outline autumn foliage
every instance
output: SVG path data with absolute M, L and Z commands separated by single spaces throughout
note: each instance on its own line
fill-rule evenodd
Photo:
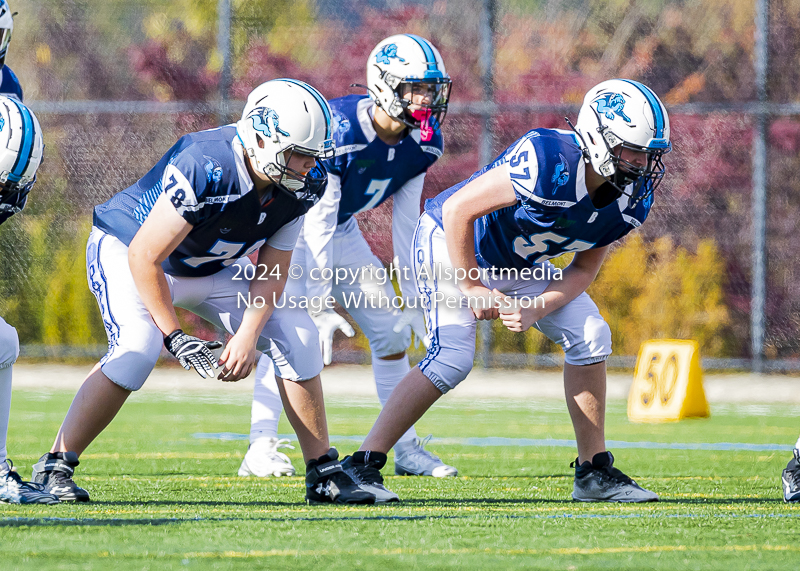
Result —
M 733 0 L 631 2 L 627 0 L 534 3 L 506 0 L 497 1 L 493 90 L 495 102 L 504 106 L 492 119 L 493 148 L 496 154 L 532 127 L 566 127 L 560 108 L 578 105 L 588 87 L 610 77 L 628 77 L 649 84 L 670 107 L 674 151 L 667 157 L 668 173 L 646 225 L 612 252 L 591 292 L 614 330 L 616 352 L 634 354 L 642 340 L 652 336 L 696 338 L 707 356 L 748 356 L 751 255 L 751 168 L 752 122 L 747 115 L 727 112 L 723 106 L 753 100 L 754 2 Z M 19 73 L 29 99 L 134 99 L 168 101 L 212 101 L 217 99 L 222 57 L 217 50 L 216 0 L 188 0 L 129 2 L 25 0 L 7 62 Z M 482 2 L 447 0 L 409 3 L 387 11 L 379 1 L 233 0 L 233 100 L 242 100 L 255 85 L 270 78 L 290 76 L 310 82 L 330 98 L 360 91 L 349 86 L 364 81 L 366 56 L 379 40 L 394 33 L 411 32 L 431 39 L 441 51 L 454 84 L 453 104 L 480 101 L 483 93 L 479 53 Z M 79 258 L 90 207 L 140 177 L 179 134 L 214 125 L 219 118 L 204 114 L 63 116 L 42 114 L 49 153 L 27 215 L 6 225 L 0 235 L 0 313 L 10 321 L 27 319 L 27 308 L 41 305 L 48 292 L 61 291 L 65 302 L 47 312 L 96 312 L 91 298 L 71 292 L 73 282 L 30 289 L 20 269 L 36 258 L 42 279 L 83 269 L 66 261 Z M 800 274 L 800 236 L 795 229 L 800 211 L 800 124 L 792 117 L 779 117 L 770 124 L 769 212 L 768 355 L 792 358 L 800 353 L 800 292 L 793 277 Z M 770 43 L 774 73 L 770 75 L 770 98 L 788 103 L 798 98 L 800 0 L 773 1 Z M 425 192 L 428 197 L 463 179 L 479 167 L 480 116 L 451 112 L 444 125 L 446 154 L 430 171 Z M 38 314 L 21 332 L 24 342 L 72 343 L 68 322 Z M 361 217 L 363 231 L 384 261 L 390 259 L 389 205 Z M 499 332 L 495 350 L 551 351 L 547 342 L 513 340 Z M 702 114 L 681 113 L 679 104 L 720 103 L 719 111 Z M 80 324 L 80 341 L 102 341 L 102 328 Z M 520 104 L 549 104 L 553 111 L 535 113 L 512 108 Z M 48 257 L 36 253 L 36 247 L 50 251 Z M 21 234 L 23 246 L 12 245 Z

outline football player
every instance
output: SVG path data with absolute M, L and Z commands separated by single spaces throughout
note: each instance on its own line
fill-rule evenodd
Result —
M 800 437 L 793 450 L 793 456 L 782 473 L 782 480 L 784 495 L 785 502 L 800 502 Z
M 13 16 L 6 0 L 0 0 L 0 93 L 16 99 L 23 102 L 23 93 L 18 79 L 11 69 L 5 64 L 5 60 L 13 29 Z
M 34 114 L 15 97 L 0 95 L 0 224 L 24 208 L 29 193 L 34 184 L 37 170 L 41 162 L 44 148 L 40 126 Z M 23 481 L 13 468 L 13 464 L 7 457 L 7 438 L 12 390 L 12 367 L 19 354 L 19 340 L 15 328 L 8 324 L 0 316 L 0 502 L 20 504 L 36 503 L 53 504 L 60 502 L 57 497 L 42 490 L 41 486 Z
M 671 150 L 669 123 L 666 110 L 653 91 L 638 82 L 618 79 L 601 83 L 589 91 L 580 110 L 576 130 L 536 129 L 529 131 L 490 164 L 427 203 L 415 231 L 412 257 L 418 291 L 426 300 L 426 313 L 431 340 L 426 358 L 405 377 L 392 394 L 359 451 L 341 463 L 359 484 L 377 494 L 378 501 L 397 501 L 397 495 L 384 488 L 380 470 L 393 443 L 445 393 L 459 385 L 473 366 L 477 320 L 500 319 L 510 331 L 521 332 L 534 326 L 563 348 L 565 354 L 564 379 L 568 406 L 576 436 L 578 448 L 572 497 L 576 500 L 638 502 L 658 500 L 658 495 L 642 488 L 614 466 L 614 457 L 605 448 L 604 424 L 606 379 L 605 361 L 611 352 L 611 331 L 585 291 L 596 276 L 610 245 L 644 222 L 650 210 L 654 191 L 664 175 L 663 155 Z M 547 260 L 572 252 L 575 256 L 561 276 Z M 554 279 L 534 279 L 532 269 L 549 270 Z
M 250 93 L 240 122 L 183 136 L 141 180 L 95 208 L 92 231 L 87 246 L 87 275 L 90 289 L 95 294 L 108 335 L 109 351 L 90 373 L 72 403 L 51 450 L 34 466 L 34 480 L 63 501 L 89 501 L 89 494 L 71 479 L 81 454 L 115 416 L 131 392 L 140 389 L 156 363 L 163 345 L 187 370 L 193 367 L 203 377 L 214 377 L 217 364 L 223 367 L 217 378 L 233 382 L 249 375 L 260 350 L 275 363 L 287 414 L 297 432 L 307 466 L 306 495 L 307 502 L 372 503 L 375 497 L 360 490 L 342 470 L 336 450 L 329 446 L 319 375 L 322 365 L 316 329 L 306 311 L 275 308 L 282 292 L 291 255 L 306 211 L 318 201 L 326 185 L 326 174 L 318 160 L 333 156 L 330 106 L 315 88 L 296 80 L 282 79 L 265 82 Z M 182 331 L 174 307 L 190 310 L 233 335 L 217 359 L 211 351 L 222 344 L 201 340 Z M 269 268 L 268 279 L 258 276 L 246 256 L 257 252 L 259 266 Z
M 410 268 L 409 253 L 413 231 L 420 212 L 420 200 L 426 172 L 443 153 L 443 141 L 440 127 L 447 110 L 451 82 L 439 52 L 429 41 L 411 34 L 400 34 L 382 40 L 367 58 L 367 95 L 352 95 L 332 100 L 333 134 L 337 146 L 336 157 L 324 162 L 330 182 L 319 204 L 308 213 L 292 262 L 303 269 L 303 282 L 287 284 L 287 293 L 317 301 L 310 313 L 319 331 L 325 364 L 330 364 L 334 331 L 340 330 L 351 337 L 354 333 L 348 322 L 333 310 L 319 302 L 332 296 L 350 313 L 369 340 L 376 388 L 382 406 L 396 385 L 410 370 L 405 351 L 410 342 L 411 328 L 419 341 L 425 338 L 424 317 L 409 275 L 397 274 L 406 303 L 404 311 L 390 307 L 388 301 L 396 297 L 391 283 L 373 272 L 384 267 L 367 244 L 354 215 L 377 207 L 393 195 L 392 234 L 395 257 L 394 267 Z M 268 362 L 262 363 L 257 374 L 252 411 L 250 445 L 238 473 L 243 476 L 291 475 L 294 471 L 287 457 L 276 449 L 287 441 L 276 438 L 281 404 Z M 412 426 L 402 434 L 394 447 L 396 475 L 455 476 L 458 471 L 425 449 Z M 344 271 L 361 277 L 353 283 L 336 283 L 324 271 Z

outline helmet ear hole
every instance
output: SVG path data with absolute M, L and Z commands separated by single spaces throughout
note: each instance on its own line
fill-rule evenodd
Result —
M 261 136 L 257 135 L 257 137 L 256 135 L 258 147 L 262 149 L 265 148 L 265 144 L 263 139 Z

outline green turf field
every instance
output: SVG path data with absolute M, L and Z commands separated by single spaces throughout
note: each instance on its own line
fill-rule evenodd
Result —
M 303 479 L 243 479 L 235 476 L 247 442 L 195 437 L 199 433 L 247 433 L 250 401 L 245 394 L 226 396 L 222 389 L 218 396 L 169 397 L 158 393 L 134 395 L 117 419 L 83 457 L 75 479 L 94 495 L 92 504 L 31 507 L 0 505 L 0 569 L 397 569 L 771 569 L 795 567 L 800 549 L 800 506 L 784 505 L 778 477 L 790 455 L 787 451 L 613 448 L 620 468 L 663 496 L 661 503 L 642 505 L 574 504 L 570 499 L 573 449 L 562 445 L 490 446 L 463 442 L 464 438 L 573 439 L 564 403 L 556 401 L 521 403 L 510 399 L 478 403 L 446 399 L 423 419 L 417 429 L 455 443 L 432 443 L 432 449 L 462 471 L 458 479 L 388 477 L 387 483 L 404 501 L 388 507 L 308 507 L 303 502 Z M 794 444 L 799 426 L 796 407 L 712 405 L 712 419 L 660 425 L 634 425 L 627 422 L 623 401 L 610 403 L 607 439 L 625 442 Z M 72 392 L 16 392 L 13 400 L 9 452 L 26 478 L 34 461 L 46 451 L 71 400 Z M 379 410 L 370 400 L 332 401 L 327 408 L 332 435 L 365 435 Z M 343 454 L 356 449 L 356 440 L 333 440 Z M 296 450 L 289 454 L 301 474 L 301 454 Z M 280 431 L 290 432 L 284 420 Z

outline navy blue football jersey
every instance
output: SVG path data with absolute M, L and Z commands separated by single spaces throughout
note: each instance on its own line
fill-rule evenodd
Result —
M 336 156 L 324 163 L 327 171 L 341 178 L 341 198 L 339 206 L 337 224 L 344 223 L 357 213 L 375 208 L 400 189 L 411 179 L 425 172 L 443 154 L 443 139 L 439 128 L 432 130 L 428 141 L 423 140 L 420 129 L 414 130 L 396 145 L 387 145 L 376 135 L 369 112 L 373 104 L 368 96 L 350 95 L 330 101 L 333 114 L 332 132 L 336 145 Z
M 176 210 L 194 228 L 162 264 L 165 273 L 178 276 L 207 276 L 218 272 L 238 259 L 254 252 L 285 225 L 302 216 L 310 206 L 273 187 L 272 196 L 262 205 L 245 166 L 243 150 L 237 138 L 235 125 L 188 134 L 182 137 L 145 176 L 136 183 L 94 209 L 94 225 L 129 245 L 161 194 L 166 193 Z
M 7 65 L 2 67 L 2 73 L 0 77 L 0 94 L 15 97 L 21 102 L 23 101 L 23 92 L 19 81 L 17 77 Z
M 522 268 L 530 267 L 569 252 L 576 252 L 606 246 L 621 238 L 644 222 L 651 208 L 652 196 L 631 207 L 625 194 L 604 207 L 596 208 L 588 195 L 585 182 L 585 165 L 577 138 L 572 132 L 552 129 L 535 129 L 524 135 L 490 164 L 475 173 L 468 179 L 444 191 L 433 199 L 426 201 L 425 211 L 442 227 L 442 206 L 445 200 L 469 182 L 487 171 L 502 165 L 507 170 L 518 200 L 516 204 L 485 215 L 475 221 L 475 250 L 478 263 L 483 268 Z

